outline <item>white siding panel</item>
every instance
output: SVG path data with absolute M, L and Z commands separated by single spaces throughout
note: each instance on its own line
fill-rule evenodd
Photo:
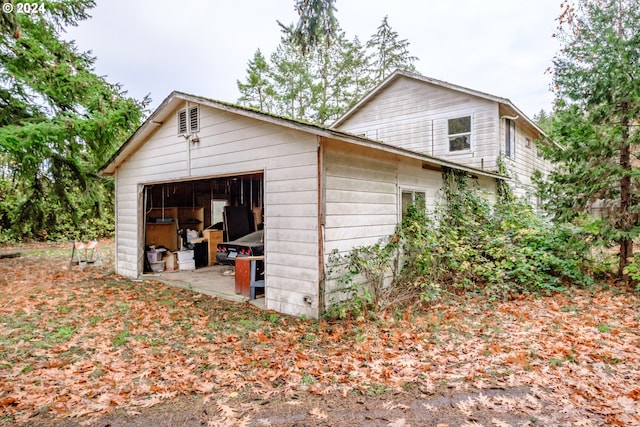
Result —
M 268 205 L 277 205 L 282 206 L 300 204 L 317 204 L 317 195 L 315 191 L 289 191 L 287 192 L 272 192 L 266 195 L 265 202 Z
M 353 203 L 344 202 L 340 203 L 327 203 L 326 214 L 328 218 L 350 216 L 355 215 L 359 215 L 363 212 L 367 212 L 376 211 L 376 216 L 387 215 L 396 215 L 397 209 L 395 205 L 391 203 L 387 204 L 371 202 L 373 203 Z
M 273 280 L 280 283 L 266 286 L 269 286 L 265 293 L 268 300 L 274 301 L 270 309 L 286 314 L 298 316 L 304 316 L 308 318 L 312 318 L 317 317 L 318 309 L 317 301 L 310 305 L 306 305 L 303 298 L 308 297 L 313 298 L 313 296 L 298 292 L 286 290 L 279 287 L 282 282 Z
M 348 190 L 341 190 L 334 188 L 329 193 L 327 191 L 326 200 L 329 204 L 334 203 L 366 203 L 372 201 L 372 195 L 374 193 L 378 204 L 391 205 L 396 202 L 396 197 L 394 194 L 386 192 L 377 193 L 365 192 L 356 192 Z
M 406 78 L 401 78 L 393 83 L 344 122 L 340 128 L 350 132 L 365 135 L 392 145 L 416 151 L 474 167 L 495 170 L 499 150 L 498 137 L 499 133 L 498 104 L 492 101 L 428 83 Z M 470 152 L 462 154 L 449 151 L 447 120 L 464 116 L 472 116 L 472 147 Z
M 327 144 L 325 159 L 324 196 L 325 203 L 324 222 L 324 240 L 325 256 L 335 249 L 343 250 L 352 248 L 358 245 L 374 243 L 381 237 L 393 233 L 397 223 L 397 161 L 393 158 L 374 157 L 374 153 L 347 149 L 337 144 Z
M 317 251 L 312 255 L 304 255 L 292 253 L 287 251 L 279 253 L 271 249 L 268 243 L 265 247 L 265 253 L 267 254 L 269 265 L 273 264 L 290 267 L 292 271 L 295 270 L 313 270 L 317 269 L 318 262 Z
M 325 224 L 327 229 L 335 227 L 339 228 L 344 227 L 363 227 L 376 226 L 381 224 L 385 224 L 395 226 L 397 223 L 397 215 L 394 207 L 394 214 L 380 215 L 373 211 L 368 211 L 364 213 L 363 212 L 351 215 L 327 215 Z
M 442 178 L 442 172 L 422 168 L 422 163 L 414 160 L 405 160 L 400 164 L 398 175 L 398 179 L 400 190 L 417 191 L 424 192 L 426 197 L 426 209 L 431 212 L 435 210 L 443 183 Z
M 314 262 L 317 262 L 317 258 L 318 254 L 316 249 L 313 245 L 309 245 L 310 242 L 300 241 L 295 241 L 288 238 L 281 240 L 269 240 L 269 255 L 273 254 L 298 255 L 313 257 Z M 277 257 L 272 260 L 276 263 Z M 295 262 L 295 257 L 290 260 Z
M 313 231 L 317 233 L 317 218 L 303 217 L 299 217 L 292 215 L 288 217 L 272 217 L 268 216 L 269 207 L 265 207 L 265 222 L 268 230 L 272 230 L 281 229 L 285 230 L 290 229 L 294 229 L 304 233 Z M 314 236 L 317 243 L 317 234 Z
M 313 178 L 302 179 L 292 180 L 283 180 L 269 181 L 270 187 L 270 193 L 278 193 L 298 191 L 303 191 L 316 193 L 318 185 L 316 176 Z
M 354 226 L 346 228 L 325 228 L 325 242 L 331 242 L 331 249 L 335 249 L 338 248 L 338 242 L 343 241 L 349 243 L 361 238 L 364 236 L 373 238 L 375 242 L 379 239 L 390 235 L 390 228 L 388 224 L 383 225 L 373 226 L 364 226 L 360 227 Z M 352 247 L 356 247 L 354 244 Z
M 317 279 L 316 267 L 312 268 L 301 268 L 297 266 L 295 267 L 288 265 L 269 263 L 268 280 L 273 282 L 269 284 L 278 283 L 298 283 L 294 290 L 299 291 L 304 290 L 305 288 L 301 286 L 300 282 L 304 282 L 306 284 L 315 283 L 317 288 L 316 278 Z M 312 289 L 307 286 L 305 289 Z M 291 278 L 295 273 L 295 278 Z
M 305 230 L 290 228 L 286 228 L 282 227 L 278 228 L 268 227 L 265 231 L 265 239 L 271 242 L 280 242 L 284 243 L 291 242 L 317 243 L 317 234 L 309 233 Z

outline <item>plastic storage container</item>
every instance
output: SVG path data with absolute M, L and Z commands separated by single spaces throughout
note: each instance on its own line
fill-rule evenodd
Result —
M 196 266 L 195 265 L 195 260 L 191 259 L 193 260 L 187 261 L 179 261 L 179 270 L 195 270 Z
M 153 272 L 161 272 L 165 270 L 165 261 L 161 260 L 163 261 L 153 262 L 151 262 L 150 265 Z

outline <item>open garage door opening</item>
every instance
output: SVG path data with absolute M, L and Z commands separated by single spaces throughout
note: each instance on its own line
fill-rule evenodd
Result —
M 221 263 L 234 265 L 236 257 L 264 255 L 263 249 L 264 207 L 264 173 L 259 172 L 246 174 L 185 181 L 157 183 L 144 186 L 144 268 L 145 273 L 177 270 L 182 271 L 194 270 Z M 240 246 L 233 246 L 237 242 L 241 242 Z

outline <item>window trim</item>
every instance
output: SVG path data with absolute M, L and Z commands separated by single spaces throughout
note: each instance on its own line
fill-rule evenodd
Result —
M 462 153 L 467 153 L 472 151 L 473 145 L 473 116 L 470 114 L 468 115 L 452 117 L 447 119 L 447 132 L 448 152 L 453 154 Z M 464 119 L 469 118 L 469 131 L 453 134 L 449 134 L 449 127 L 450 121 L 458 119 Z M 462 136 L 468 136 L 469 146 L 470 147 L 457 150 L 451 150 L 451 140 Z
M 420 193 L 424 198 L 424 209 L 427 210 L 427 189 L 423 187 L 403 186 L 399 186 L 399 200 L 398 219 L 398 223 L 401 224 L 403 220 L 405 213 L 404 211 L 403 196 L 406 193 L 412 193 L 412 203 L 415 203 L 416 197 L 416 193 Z
M 504 147 L 505 157 L 510 159 L 515 160 L 516 154 L 516 138 L 517 134 L 516 129 L 516 121 L 505 117 L 504 136 Z

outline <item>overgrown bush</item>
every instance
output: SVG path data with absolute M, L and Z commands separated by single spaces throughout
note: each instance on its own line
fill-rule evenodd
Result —
M 8 244 L 28 240 L 52 241 L 83 240 L 112 236 L 114 232 L 113 182 L 105 180 L 96 183 L 96 187 L 89 193 L 80 195 L 76 193 L 68 195 L 68 203 L 76 208 L 71 211 L 63 208 L 56 198 L 50 198 L 45 195 L 36 199 L 31 198 L 24 192 L 20 183 L 0 178 L 0 245 Z M 47 194 L 54 189 L 43 186 L 42 193 Z M 36 210 L 33 205 L 38 205 Z
M 328 315 L 342 317 L 352 314 L 360 315 L 369 311 L 374 312 L 396 306 L 437 300 L 445 293 L 461 294 L 468 292 L 481 293 L 492 299 L 504 299 L 523 293 L 547 293 L 563 290 L 567 284 L 584 285 L 591 284 L 592 265 L 587 233 L 581 227 L 569 225 L 555 225 L 535 213 L 530 204 L 516 198 L 505 188 L 501 189 L 498 201 L 492 204 L 464 175 L 448 172 L 443 175 L 445 184 L 436 211 L 430 216 L 423 208 L 415 205 L 410 207 L 395 235 L 370 247 L 357 248 L 344 255 L 333 254 L 330 264 L 341 268 L 338 281 L 341 286 L 334 295 L 330 296 Z

